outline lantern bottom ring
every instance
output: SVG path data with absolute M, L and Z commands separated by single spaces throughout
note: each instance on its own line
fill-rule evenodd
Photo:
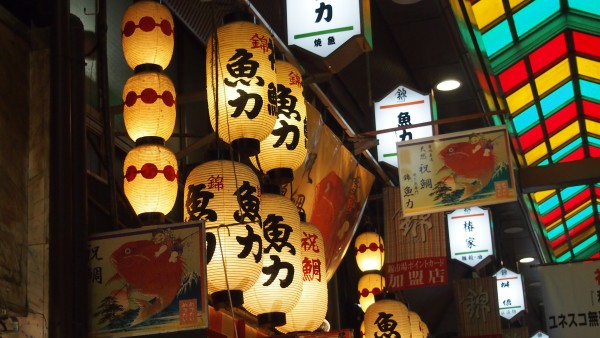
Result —
M 241 306 L 244 302 L 243 297 L 243 292 L 240 290 L 226 290 L 222 291 L 218 291 L 211 294 L 211 298 L 212 304 L 217 310 L 222 309 L 229 308 L 230 305 L 229 300 L 229 295 L 231 295 L 231 303 L 233 307 L 237 307 Z
M 260 152 L 260 141 L 255 139 L 249 138 L 241 138 L 231 141 L 231 145 L 240 155 L 249 157 L 258 155 Z
M 258 314 L 257 318 L 259 326 L 266 328 L 273 328 L 279 326 L 286 325 L 286 317 L 285 313 L 281 312 L 267 312 L 269 313 Z
M 143 226 L 156 225 L 165 224 L 165 216 L 163 213 L 159 212 L 146 212 L 144 213 L 140 213 L 138 216 Z
M 276 168 L 269 170 L 267 173 L 271 181 L 272 182 L 278 185 L 283 185 L 292 182 L 294 177 L 293 174 L 293 170 L 290 168 Z

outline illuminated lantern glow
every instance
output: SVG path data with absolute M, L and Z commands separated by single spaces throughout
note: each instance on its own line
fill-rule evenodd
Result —
M 229 293 L 234 306 L 239 306 L 244 302 L 242 293 L 252 287 L 261 274 L 263 258 L 263 238 L 259 220 L 260 200 L 261 196 L 258 178 L 251 168 L 243 164 L 227 160 L 216 160 L 203 163 L 194 168 L 187 177 L 184 189 L 184 222 L 204 219 L 206 223 L 207 251 L 207 276 L 208 292 L 215 307 L 220 308 L 229 305 Z
M 175 88 L 171 80 L 161 72 L 149 71 L 144 71 L 136 74 L 129 78 L 126 82 L 123 89 L 123 116 L 126 130 L 130 138 L 135 141 L 146 136 L 156 136 L 166 140 L 171 136 L 175 125 L 176 117 L 176 106 L 175 101 L 176 97 Z
M 423 335 L 422 322 L 420 317 L 417 313 L 413 311 L 409 311 L 409 316 L 411 331 L 411 338 L 427 338 L 425 337 L 427 336 Z
M 360 337 L 363 338 L 365 337 L 365 324 L 364 319 L 361 323 L 360 328 Z
M 375 232 L 367 231 L 357 236 L 355 240 L 355 245 L 356 261 L 359 268 L 362 272 L 381 270 L 384 262 L 384 245 L 383 240 L 380 235 Z
M 318 329 L 321 325 L 326 315 L 328 304 L 328 293 L 326 275 L 327 270 L 326 268 L 325 251 L 323 239 L 321 232 L 315 225 L 305 222 L 305 215 L 301 214 L 301 224 L 300 228 L 302 235 L 300 250 L 301 254 L 303 275 L 302 292 L 299 301 L 291 311 L 286 313 L 286 324 L 276 328 L 283 333 L 300 332 L 312 332 Z
M 177 196 L 178 184 L 178 166 L 176 158 L 173 152 L 168 148 L 159 144 L 143 144 L 137 146 L 129 151 L 124 161 L 123 173 L 124 181 L 124 192 L 134 210 L 141 218 L 146 214 L 153 214 L 160 213 L 164 215 L 170 212 L 174 205 Z
M 238 21 L 218 27 L 215 34 L 211 35 L 207 43 L 206 54 L 207 93 L 209 116 L 211 125 L 221 139 L 228 143 L 241 154 L 247 156 L 254 156 L 260 152 L 260 143 L 270 135 L 277 119 L 277 89 L 274 51 L 273 42 L 268 31 L 263 27 L 250 22 Z M 214 55 L 217 42 L 218 55 Z
M 261 275 L 257 281 L 244 295 L 245 301 L 244 308 L 257 317 L 259 325 L 263 327 L 274 327 L 286 324 L 286 314 L 293 310 L 298 302 L 302 292 L 303 282 L 301 242 L 302 231 L 300 227 L 300 217 L 297 209 L 291 200 L 279 194 L 262 193 L 260 213 L 263 227 L 263 236 L 265 240 L 263 244 L 263 266 Z
M 370 306 L 365 313 L 364 317 L 365 329 L 365 337 L 389 337 L 393 336 L 400 337 L 411 337 L 411 329 L 409 317 L 409 312 L 407 308 L 402 302 L 392 299 L 380 299 Z
M 137 1 L 133 3 L 128 7 L 123 16 L 121 25 L 122 39 L 122 46 L 126 61 L 130 68 L 134 70 L 139 66 L 146 64 L 156 65 L 164 69 L 167 67 L 171 60 L 174 48 L 174 34 L 173 30 L 174 24 L 173 18 L 167 7 L 157 2 L 145 0 L 147 1 Z
M 365 312 L 375 301 L 375 296 L 383 291 L 385 287 L 385 278 L 381 274 L 377 273 L 366 273 L 359 279 L 358 284 L 359 303 L 363 312 Z
M 260 153 L 255 157 L 250 158 L 254 166 L 263 172 L 268 174 L 272 182 L 281 185 L 293 181 L 293 171 L 300 167 L 306 158 L 307 150 L 307 133 L 306 107 L 303 95 L 302 78 L 298 69 L 289 62 L 277 60 L 275 64 L 277 72 L 277 101 L 278 111 L 277 120 L 274 128 L 266 139 L 260 143 Z

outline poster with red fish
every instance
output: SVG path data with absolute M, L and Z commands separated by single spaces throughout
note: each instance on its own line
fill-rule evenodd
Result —
M 515 201 L 517 196 L 506 127 L 498 126 L 436 136 L 397 143 L 399 179 L 402 192 L 402 209 L 404 217 L 422 214 L 452 210 L 474 206 L 481 206 Z
M 90 337 L 123 337 L 208 328 L 208 308 L 206 276 L 205 235 L 203 221 L 152 226 L 97 234 L 90 237 L 88 244 L 90 303 Z

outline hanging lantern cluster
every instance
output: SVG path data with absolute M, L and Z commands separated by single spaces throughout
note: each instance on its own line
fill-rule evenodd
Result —
M 126 156 L 123 171 L 125 194 L 134 210 L 145 224 L 164 223 L 164 217 L 173 207 L 177 195 L 178 179 L 178 166 L 175 156 L 171 150 L 165 146 L 165 142 L 172 134 L 176 118 L 176 93 L 172 82 L 162 71 L 167 67 L 172 57 L 174 45 L 173 20 L 171 13 L 165 6 L 157 2 L 145 0 L 135 2 L 129 6 L 123 16 L 121 25 L 123 53 L 128 64 L 136 73 L 126 81 L 123 91 L 123 112 L 126 130 L 129 136 L 135 141 L 136 145 Z
M 324 242 L 320 231 L 315 225 L 306 222 L 306 214 L 300 213 L 301 224 L 300 229 L 302 234 L 301 247 L 300 245 L 303 278 L 302 291 L 299 301 L 291 311 L 286 313 L 286 324 L 276 328 L 283 333 L 300 332 L 313 332 L 319 328 L 325 318 L 328 305 L 328 293 L 326 275 L 327 270 L 326 266 Z
M 241 154 L 245 156 L 254 156 L 260 152 L 260 142 L 269 136 L 277 119 L 277 87 L 275 67 L 274 45 L 269 33 L 264 27 L 247 21 L 236 21 L 219 27 L 210 37 L 207 43 L 206 54 L 207 93 L 209 116 L 211 125 L 221 139 L 228 143 Z
M 405 304 L 395 299 L 378 299 L 375 303 L 370 306 L 365 313 L 364 317 L 365 329 L 365 337 L 390 337 L 394 336 L 399 337 L 411 337 L 411 326 L 409 316 L 409 311 Z
M 358 287 L 359 303 L 364 313 L 375 301 L 375 296 L 383 292 L 386 284 L 385 279 L 380 270 L 382 269 L 384 261 L 384 247 L 383 240 L 379 234 L 373 231 L 366 231 L 357 236 L 354 243 L 357 264 L 359 268 L 363 273 L 358 282 Z
M 411 331 L 411 338 L 427 338 L 429 332 L 427 327 L 420 317 L 417 313 L 413 311 L 409 311 L 409 316 Z
M 244 295 L 245 299 L 244 308 L 257 317 L 259 325 L 263 327 L 274 327 L 286 325 L 286 313 L 290 313 L 299 301 L 303 288 L 302 253 L 300 218 L 296 207 L 291 200 L 277 193 L 262 193 L 260 212 L 264 236 L 263 249 L 263 263 L 262 272 L 258 280 Z
M 261 199 L 259 180 L 251 168 L 243 164 L 228 160 L 216 160 L 203 163 L 194 168 L 187 177 L 184 189 L 184 222 L 204 219 L 206 223 L 207 251 L 207 276 L 208 292 L 215 308 L 229 307 L 229 298 L 236 307 L 244 303 L 243 293 L 251 288 L 260 276 L 263 263 L 263 232 L 259 223 Z
M 290 63 L 282 60 L 276 60 L 277 82 L 277 107 L 278 111 L 276 124 L 268 137 L 260 143 L 260 153 L 255 157 L 251 157 L 252 164 L 261 171 L 268 174 L 272 182 L 281 185 L 293 181 L 293 171 L 300 167 L 304 161 L 307 153 L 307 132 L 306 107 L 303 95 L 302 77 L 298 69 Z

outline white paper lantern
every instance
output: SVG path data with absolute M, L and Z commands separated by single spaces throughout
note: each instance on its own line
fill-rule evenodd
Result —
M 319 328 L 326 316 L 328 304 L 328 293 L 326 275 L 327 271 L 326 266 L 324 242 L 321 232 L 315 225 L 301 221 L 301 226 L 302 236 L 300 249 L 302 258 L 302 265 L 303 277 L 302 292 L 299 301 L 291 311 L 286 313 L 286 324 L 276 328 L 283 333 L 298 332 L 313 332 Z
M 260 151 L 260 142 L 269 136 L 275 124 L 277 117 L 277 89 L 273 43 L 269 32 L 263 27 L 249 22 L 239 21 L 219 27 L 216 31 L 216 40 L 212 34 L 207 43 L 206 56 L 207 92 L 209 115 L 211 125 L 221 139 L 230 144 L 243 155 L 254 156 Z M 213 55 L 216 49 L 219 55 Z
M 427 337 L 423 335 L 423 331 L 421 327 L 422 322 L 420 317 L 417 313 L 413 311 L 409 311 L 409 318 L 411 330 L 411 338 L 425 338 Z
M 355 247 L 356 259 L 359 269 L 364 272 L 369 271 L 376 271 L 381 270 L 384 262 L 384 242 L 380 235 L 375 232 L 369 231 L 362 233 L 356 237 L 354 245 Z
M 217 160 L 204 163 L 194 168 L 187 177 L 184 192 L 184 222 L 206 219 L 206 229 L 210 260 L 207 265 L 207 277 L 208 291 L 215 306 L 228 305 L 228 285 L 235 307 L 243 303 L 242 293 L 252 287 L 261 273 L 263 254 L 263 246 L 262 230 L 259 223 L 260 197 L 259 180 L 250 167 L 237 162 L 226 160 Z M 216 228 L 220 225 L 229 225 Z
M 285 314 L 291 311 L 297 304 L 301 294 L 303 283 L 301 243 L 302 230 L 300 228 L 300 220 L 297 208 L 290 199 L 278 194 L 268 193 L 263 193 L 261 201 L 261 214 L 264 241 L 263 246 L 263 266 L 261 275 L 252 288 L 244 293 L 245 302 L 243 307 L 258 318 L 259 325 L 275 327 L 285 324 Z
M 365 313 L 364 319 L 365 325 L 365 338 L 391 337 L 393 336 L 400 337 L 411 337 L 411 330 L 409 316 L 409 312 L 407 308 L 402 302 L 391 299 L 382 299 L 377 301 L 369 307 Z
M 364 275 L 359 279 L 358 284 L 359 303 L 363 312 L 366 312 L 369 306 L 375 302 L 375 296 L 383 291 L 385 287 L 385 278 L 379 273 L 369 273 Z

